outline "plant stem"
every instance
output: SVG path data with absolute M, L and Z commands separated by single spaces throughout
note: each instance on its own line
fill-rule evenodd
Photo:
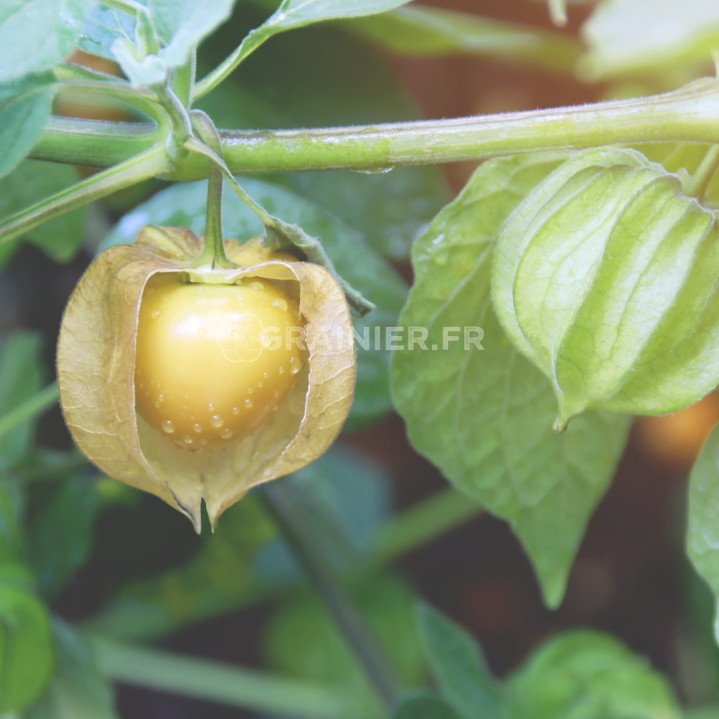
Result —
M 52 383 L 41 390 L 11 410 L 0 418 L 0 437 L 10 432 L 23 423 L 42 413 L 54 405 L 57 401 L 57 387 L 56 383 Z
M 163 147 L 155 147 L 129 160 L 90 177 L 50 197 L 40 201 L 8 217 L 0 225 L 0 246 L 9 242 L 33 229 L 74 209 L 167 171 L 170 165 Z
M 118 681 L 200 699 L 205 699 L 274 715 L 278 714 L 299 719 L 334 719 L 353 716 L 351 707 L 340 696 L 323 687 L 273 676 L 263 672 L 238 668 L 209 660 L 181 657 L 176 654 L 142 647 L 121 644 L 98 638 L 91 638 L 91 643 L 100 667 L 104 674 Z
M 552 149 L 578 149 L 596 146 L 681 141 L 719 144 L 719 80 L 703 79 L 671 93 L 578 106 L 452 119 L 351 127 L 266 131 L 221 131 L 222 155 L 232 173 L 294 171 L 316 169 L 369 169 L 484 159 L 496 156 Z M 43 134 L 31 154 L 33 158 L 104 166 L 117 159 L 119 153 L 142 142 L 151 143 L 136 127 L 131 138 L 118 139 L 128 130 L 115 124 L 76 119 L 72 124 L 58 125 L 55 121 Z M 185 180 L 207 177 L 208 159 L 190 152 L 168 175 L 168 179 Z
M 221 268 L 234 267 L 225 256 L 221 216 L 223 176 L 222 170 L 219 166 L 213 163 L 209 170 L 206 212 L 206 220 L 203 238 L 203 251 L 197 261 L 197 266 L 209 264 L 214 268 Z M 212 120 L 203 111 L 193 111 L 191 119 L 195 130 L 206 146 L 216 153 L 221 152 L 220 140 Z
M 445 489 L 390 518 L 380 530 L 371 550 L 370 565 L 385 565 L 398 557 L 429 542 L 450 530 L 472 519 L 484 511 L 473 500 L 452 489 Z
M 709 147 L 704 157 L 695 172 L 685 186 L 686 193 L 701 200 L 705 197 L 708 188 L 719 167 L 719 145 L 714 145 Z
M 316 590 L 376 692 L 378 696 L 391 712 L 398 697 L 391 666 L 327 560 L 320 541 L 303 515 L 300 503 L 293 502 L 285 485 L 269 484 L 262 488 L 262 495 L 269 512 L 274 518 L 281 533 L 310 581 Z

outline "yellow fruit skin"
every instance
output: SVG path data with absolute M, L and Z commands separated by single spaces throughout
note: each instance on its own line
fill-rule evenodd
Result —
M 146 421 L 176 443 L 192 450 L 225 445 L 250 434 L 276 409 L 290 390 L 304 363 L 304 352 L 299 345 L 303 323 L 296 303 L 270 281 L 247 277 L 239 284 L 206 284 L 184 282 L 180 273 L 158 274 L 149 280 L 143 295 L 138 322 L 135 373 L 136 409 Z

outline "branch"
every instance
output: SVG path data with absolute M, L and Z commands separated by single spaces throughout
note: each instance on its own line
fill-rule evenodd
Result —
M 628 145 L 656 142 L 680 142 L 719 143 L 719 80 L 704 78 L 673 92 L 653 96 L 568 107 L 451 119 L 348 127 L 267 131 L 221 131 L 222 154 L 232 173 L 299 171 L 342 168 L 364 170 L 471 160 L 542 150 L 575 149 L 606 145 Z M 152 136 L 147 125 L 132 125 L 84 120 L 53 120 L 31 153 L 33 158 L 97 166 L 109 165 L 152 144 Z M 208 176 L 208 161 L 191 153 L 179 163 L 166 179 L 181 180 L 199 179 Z

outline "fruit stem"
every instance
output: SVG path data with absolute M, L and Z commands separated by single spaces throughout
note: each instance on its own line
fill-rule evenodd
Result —
M 321 599 L 378 696 L 391 712 L 395 706 L 399 693 L 394 681 L 391 665 L 336 575 L 326 556 L 320 540 L 303 514 L 301 503 L 293 500 L 286 486 L 274 482 L 263 487 L 262 494 L 266 508 L 275 521 L 282 535 Z
M 235 267 L 225 255 L 222 231 L 222 220 L 221 215 L 223 178 L 221 168 L 213 163 L 209 167 L 205 230 L 203 239 L 204 245 L 203 251 L 197 261 L 196 266 L 210 264 L 213 269 Z M 193 127 L 199 137 L 206 146 L 221 156 L 221 146 L 218 133 L 210 117 L 202 111 L 197 110 L 192 112 L 191 117 Z

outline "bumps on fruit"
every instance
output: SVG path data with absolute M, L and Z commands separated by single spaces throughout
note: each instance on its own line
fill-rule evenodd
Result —
M 214 525 L 221 513 L 253 486 L 293 472 L 317 458 L 333 442 L 349 412 L 354 387 L 355 361 L 351 320 L 343 291 L 324 268 L 264 249 L 257 240 L 242 244 L 226 240 L 226 255 L 238 268 L 222 270 L 193 266 L 202 242 L 188 229 L 146 227 L 132 245 L 115 246 L 98 255 L 79 282 L 68 303 L 61 326 L 57 356 L 60 399 L 68 428 L 80 449 L 109 476 L 156 495 L 189 516 L 199 531 L 202 500 Z

